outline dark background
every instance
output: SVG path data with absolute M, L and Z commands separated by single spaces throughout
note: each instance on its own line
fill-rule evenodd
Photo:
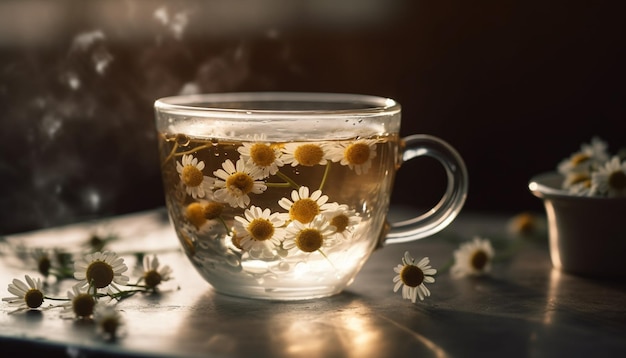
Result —
M 543 209 L 539 200 L 528 193 L 527 182 L 534 174 L 555 169 L 558 163 L 596 135 L 607 141 L 613 153 L 626 144 L 626 64 L 624 16 L 619 1 L 449 1 L 323 0 L 101 1 L 2 0 L 0 10 L 0 235 L 163 206 L 152 105 L 157 98 L 192 90 L 203 92 L 267 90 L 349 92 L 393 97 L 403 105 L 402 135 L 427 132 L 451 143 L 465 159 L 470 176 L 470 190 L 464 210 L 506 213 Z M 400 169 L 391 203 L 425 207 L 435 202 L 443 189 L 443 170 L 430 160 L 417 160 Z

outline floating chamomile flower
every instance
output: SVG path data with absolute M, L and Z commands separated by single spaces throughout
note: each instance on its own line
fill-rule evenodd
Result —
M 366 139 L 360 139 L 352 142 L 340 142 L 330 149 L 328 156 L 332 162 L 340 162 L 341 165 L 347 165 L 359 175 L 367 173 L 371 167 L 373 158 L 375 158 L 377 154 L 376 149 L 376 140 Z
M 491 243 L 488 239 L 482 239 L 479 237 L 474 237 L 472 241 L 461 244 L 459 248 L 453 252 L 455 262 L 451 269 L 451 273 L 453 277 L 458 278 L 468 276 L 477 276 L 485 274 L 489 272 L 491 268 L 491 264 L 494 256 L 494 252 Z
M 71 290 L 67 292 L 68 302 L 63 305 L 64 309 L 61 313 L 61 317 L 66 318 L 74 318 L 85 319 L 89 318 L 93 315 L 95 306 L 97 301 L 88 291 L 88 287 L 82 287 L 78 284 L 73 286 Z
M 336 204 L 327 204 L 328 196 L 322 194 L 321 190 L 315 190 L 309 197 L 309 187 L 302 186 L 297 190 L 293 190 L 291 194 L 291 201 L 287 198 L 281 198 L 278 203 L 283 208 L 290 212 L 287 214 L 282 214 L 285 218 L 285 220 L 296 220 L 302 223 L 309 223 L 319 214 L 336 207 Z
M 558 164 L 558 171 L 562 174 L 566 175 L 572 172 L 587 172 L 596 168 L 599 164 L 607 161 L 609 157 L 607 150 L 609 144 L 595 136 L 589 144 L 582 144 L 580 151 L 573 153 L 569 158 L 565 159 Z
M 307 253 L 311 253 L 319 250 L 323 247 L 328 245 L 331 238 L 335 231 L 335 229 L 323 215 L 318 215 L 315 219 L 308 223 L 303 223 L 299 221 L 295 220 L 288 225 L 286 229 L 285 239 L 283 243 L 283 248 L 289 251 L 296 248 L 301 251 Z
M 349 239 L 352 236 L 354 228 L 361 222 L 361 218 L 355 214 L 355 211 L 350 209 L 347 205 L 343 204 L 323 213 L 331 225 L 335 228 L 334 237 L 345 240 Z
M 45 296 L 43 289 L 43 285 L 40 279 L 32 279 L 29 275 L 25 275 L 26 283 L 18 279 L 14 279 L 11 284 L 8 285 L 8 291 L 15 296 L 2 298 L 2 301 L 8 302 L 10 306 L 16 307 L 15 308 L 14 312 L 25 310 L 38 308 L 43 304 Z
M 249 253 L 252 258 L 271 258 L 275 256 L 274 251 L 279 246 L 284 237 L 284 229 L 282 227 L 285 223 L 279 213 L 271 213 L 270 209 L 263 210 L 257 206 L 252 206 L 244 211 L 244 217 L 239 216 L 235 216 L 235 232 L 239 233 L 240 237 L 238 244 L 241 249 Z
M 246 165 L 243 159 L 240 158 L 235 164 L 229 159 L 222 164 L 222 168 L 213 173 L 218 178 L 214 183 L 216 190 L 213 195 L 217 201 L 229 203 L 232 207 L 246 208 L 250 202 L 250 198 L 248 194 L 252 193 L 257 194 L 263 193 L 267 188 L 263 181 L 256 181 L 263 178 L 260 170 L 251 165 Z
M 626 197 L 626 161 L 620 162 L 619 156 L 615 156 L 603 166 L 599 167 L 597 171 L 592 174 L 592 188 L 594 188 L 596 193 L 608 197 Z
M 143 267 L 144 271 L 143 275 L 141 279 L 149 289 L 154 289 L 163 282 L 168 281 L 172 278 L 171 275 L 173 271 L 168 265 L 161 266 L 156 254 L 151 257 L 149 256 L 145 256 L 143 262 Z
M 394 286 L 393 291 L 396 292 L 402 287 L 402 295 L 403 299 L 410 299 L 414 304 L 418 297 L 423 300 L 431 294 L 425 283 L 434 283 L 435 279 L 431 276 L 436 274 L 437 270 L 433 268 L 429 265 L 429 258 L 427 257 L 422 258 L 416 265 L 415 260 L 407 250 L 402 259 L 402 264 L 397 265 L 393 270 L 398 274 L 393 278 Z
M 120 336 L 125 326 L 125 322 L 121 314 L 114 306 L 98 302 L 93 309 L 93 318 L 98 333 L 106 340 L 114 340 Z
M 261 171 L 264 178 L 275 174 L 278 172 L 278 168 L 283 166 L 284 163 L 281 157 L 282 153 L 280 146 L 276 144 L 258 142 L 253 143 L 243 143 L 243 145 L 238 148 L 238 151 L 247 164 L 253 165 Z
M 192 196 L 194 199 L 201 198 L 210 198 L 213 184 L 213 179 L 207 176 L 204 176 L 202 171 L 205 167 L 204 161 L 200 161 L 196 158 L 189 154 L 190 155 L 183 155 L 182 162 L 176 162 L 176 168 L 180 178 L 186 189 L 187 194 Z
M 323 146 L 317 143 L 302 143 L 292 142 L 290 143 L 286 143 L 282 149 L 283 153 L 283 161 L 285 164 L 289 164 L 293 167 L 300 165 L 309 167 L 317 165 L 323 165 L 327 164 L 326 152 Z
M 208 201 L 191 202 L 185 209 L 185 217 L 197 230 L 201 230 L 210 221 L 218 219 L 222 213 L 224 208 L 224 204 L 216 202 Z
M 96 252 L 92 254 L 87 254 L 82 258 L 76 261 L 74 265 L 75 272 L 74 277 L 81 281 L 77 284 L 82 287 L 87 286 L 97 289 L 104 288 L 110 285 L 115 287 L 115 283 L 124 285 L 128 283 L 129 277 L 121 274 L 129 269 L 124 263 L 124 259 L 120 257 L 115 253 L 110 251 Z

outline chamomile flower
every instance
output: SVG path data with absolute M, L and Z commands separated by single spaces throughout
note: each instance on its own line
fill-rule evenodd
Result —
M 245 143 L 237 149 L 243 159 L 249 164 L 253 165 L 261 170 L 263 177 L 276 174 L 278 170 L 278 168 L 283 166 L 282 153 L 280 146 L 275 144 L 260 142 L 253 143 Z
M 267 188 L 263 181 L 259 181 L 262 177 L 260 170 L 251 165 L 247 165 L 241 157 L 235 164 L 229 159 L 222 164 L 222 168 L 213 173 L 219 179 L 216 179 L 214 185 L 217 190 L 214 193 L 214 198 L 218 201 L 227 203 L 234 207 L 246 208 L 250 202 L 249 193 L 260 194 L 264 192 Z
M 141 279 L 149 289 L 154 289 L 163 282 L 168 281 L 172 278 L 171 275 L 173 271 L 168 265 L 161 266 L 156 254 L 151 257 L 149 256 L 145 256 L 143 262 L 143 266 L 144 272 Z
M 263 210 L 257 206 L 252 206 L 244 211 L 244 217 L 239 216 L 235 216 L 235 232 L 239 233 L 240 238 L 238 244 L 242 250 L 247 251 L 252 258 L 269 258 L 274 257 L 274 251 L 279 246 L 283 239 L 285 234 L 283 229 L 284 221 L 279 213 L 271 213 L 270 209 Z
M 114 306 L 98 302 L 93 309 L 93 319 L 98 333 L 106 340 L 115 340 L 122 333 L 125 326 L 125 322 L 121 314 Z
M 44 277 L 48 277 L 53 264 L 52 265 L 52 260 L 51 256 L 48 251 L 42 248 L 35 248 L 32 255 L 37 265 L 38 272 L 44 276 Z
M 351 142 L 340 142 L 330 149 L 328 155 L 331 161 L 338 162 L 342 165 L 347 165 L 359 175 L 367 173 L 371 167 L 373 158 L 377 157 L 376 146 L 376 141 L 369 139 L 361 139 Z
M 626 161 L 620 162 L 619 156 L 615 156 L 604 165 L 600 167 L 597 171 L 592 174 L 592 186 L 598 194 L 610 197 L 626 197 Z
M 306 253 L 311 253 L 319 250 L 323 247 L 328 245 L 331 238 L 335 231 L 335 229 L 323 215 L 318 215 L 312 222 L 305 223 L 295 220 L 290 223 L 286 228 L 285 239 L 283 243 L 283 249 L 290 251 L 296 249 Z
M 13 312 L 38 308 L 43 304 L 45 296 L 43 289 L 43 284 L 40 279 L 32 279 L 29 275 L 25 275 L 26 282 L 17 279 L 13 279 L 12 283 L 8 285 L 8 291 L 15 296 L 2 298 L 2 301 L 8 302 L 10 306 L 16 307 Z
M 425 285 L 425 283 L 434 283 L 435 279 L 431 276 L 436 274 L 437 270 L 433 268 L 429 265 L 430 262 L 428 257 L 424 257 L 416 264 L 414 259 L 407 250 L 402 259 L 402 264 L 397 265 L 393 270 L 398 274 L 393 278 L 394 286 L 393 291 L 396 292 L 402 287 L 402 295 L 403 299 L 410 299 L 414 304 L 419 296 L 420 301 L 431 295 L 430 291 Z
M 82 280 L 77 284 L 82 287 L 87 286 L 97 289 L 104 288 L 110 285 L 115 287 L 115 283 L 124 285 L 128 283 L 129 277 L 122 274 L 129 269 L 124 263 L 124 259 L 113 252 L 108 251 L 96 252 L 92 254 L 87 254 L 83 257 L 75 262 L 74 267 L 75 271 L 74 276 L 77 280 Z
M 453 254 L 455 262 L 451 269 L 451 273 L 453 277 L 458 278 L 468 276 L 478 276 L 483 275 L 489 272 L 491 268 L 491 264 L 494 256 L 494 251 L 490 241 L 479 237 L 474 237 L 472 241 L 461 244 L 459 249 L 455 250 Z
M 82 287 L 78 284 L 72 287 L 67 293 L 68 302 L 63 305 L 64 309 L 61 313 L 61 317 L 66 318 L 70 318 L 87 319 L 92 317 L 96 303 L 97 303 L 96 298 L 88 292 L 89 287 Z
M 582 171 L 578 172 L 575 171 L 565 174 L 565 179 L 563 183 L 562 188 L 567 190 L 571 194 L 578 196 L 589 196 L 593 195 L 591 176 L 591 172 L 586 171 Z
M 283 153 L 283 161 L 285 164 L 289 164 L 293 167 L 300 165 L 309 167 L 317 165 L 323 165 L 327 164 L 326 152 L 323 145 L 316 143 L 304 142 L 306 143 L 298 142 L 292 142 L 290 143 L 286 143 L 282 149 Z
M 202 230 L 208 222 L 218 219 L 222 213 L 224 206 L 222 203 L 207 201 L 191 202 L 185 209 L 185 217 L 189 223 L 193 225 L 196 229 L 202 231 Z
M 213 179 L 203 174 L 203 170 L 205 167 L 205 163 L 192 156 L 190 153 L 182 156 L 182 162 L 176 162 L 176 168 L 180 178 L 186 189 L 187 194 L 192 196 L 194 199 L 203 198 L 210 198 L 213 184 Z
M 595 169 L 599 164 L 608 160 L 609 156 L 607 151 L 608 145 L 606 142 L 597 137 L 594 137 L 589 144 L 583 143 L 580 150 L 574 153 L 568 158 L 561 161 L 558 165 L 558 171 L 562 174 L 566 175 L 572 172 L 588 172 Z
M 291 194 L 291 201 L 287 198 L 281 198 L 278 203 L 281 207 L 289 212 L 288 214 L 283 214 L 287 220 L 296 220 L 302 223 L 309 223 L 319 214 L 336 207 L 336 204 L 327 203 L 328 199 L 328 196 L 322 194 L 321 190 L 317 190 L 309 195 L 309 187 L 302 186 L 297 190 L 293 190 Z
M 347 205 L 343 204 L 323 213 L 331 225 L 335 228 L 334 237 L 339 239 L 346 240 L 352 236 L 354 228 L 360 223 L 361 219 L 360 217 L 356 215 L 355 211 L 350 209 Z

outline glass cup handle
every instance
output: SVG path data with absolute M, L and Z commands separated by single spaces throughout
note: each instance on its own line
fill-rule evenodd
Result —
M 439 161 L 443 166 L 447 175 L 447 185 L 445 193 L 437 204 L 425 213 L 415 218 L 393 223 L 387 223 L 380 237 L 380 247 L 383 243 L 390 244 L 401 243 L 416 240 L 435 234 L 450 224 L 460 211 L 465 201 L 468 190 L 468 176 L 466 167 L 462 158 L 454 148 L 439 138 L 428 135 L 413 135 L 403 138 L 404 146 L 402 153 L 402 163 L 421 156 L 429 156 Z

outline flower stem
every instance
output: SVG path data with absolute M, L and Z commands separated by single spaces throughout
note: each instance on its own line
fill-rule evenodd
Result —
M 296 189 L 299 189 L 300 185 L 298 184 L 290 178 L 283 173 L 279 171 L 275 174 L 284 180 Z
M 223 218 L 224 217 L 220 216 L 218 218 L 225 228 L 227 233 L 230 234 L 231 232 L 231 231 L 227 224 Z
M 331 161 L 328 161 L 326 166 L 322 180 L 319 187 L 320 192 L 323 188 L 325 184 L 330 168 Z

